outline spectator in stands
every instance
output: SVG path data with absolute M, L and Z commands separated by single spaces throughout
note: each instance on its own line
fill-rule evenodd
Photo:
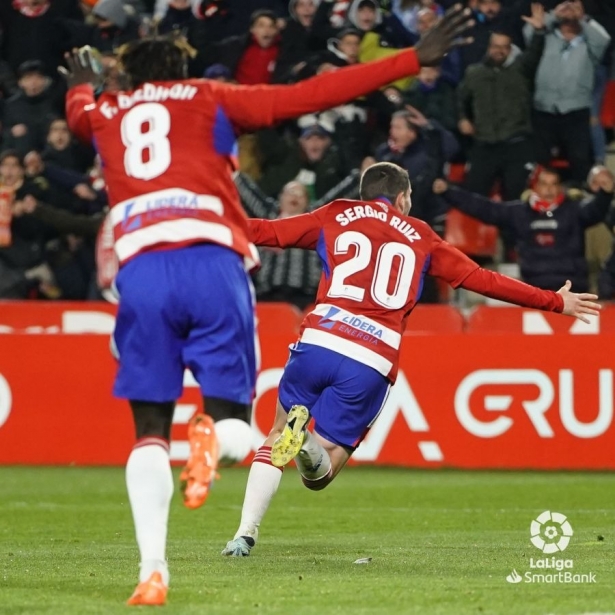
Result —
M 111 52 L 127 42 L 139 38 L 139 29 L 140 21 L 133 8 L 119 0 L 98 0 L 91 12 L 94 23 L 90 25 L 74 20 L 63 20 L 58 24 L 68 40 L 67 47 L 80 47 L 86 45 L 90 45 L 102 53 Z
M 591 293 L 594 293 L 598 291 L 602 271 L 612 252 L 613 246 L 613 237 L 612 230 L 609 225 L 610 219 L 613 218 L 613 208 L 614 202 L 607 215 L 604 225 L 600 224 L 587 229 L 585 234 L 586 248 L 585 254 L 588 265 Z M 587 179 L 587 186 L 590 193 L 587 198 L 589 198 L 599 192 L 598 177 L 603 173 L 609 173 L 608 169 L 601 165 L 596 165 L 591 169 Z
M 427 118 L 416 109 L 410 107 L 392 114 L 388 141 L 377 148 L 374 159 L 369 158 L 364 161 L 364 167 L 375 162 L 390 162 L 398 165 L 408 172 L 412 184 L 413 198 L 412 215 L 429 223 L 437 232 L 442 233 L 444 219 L 436 201 L 433 197 L 431 188 L 435 179 L 442 176 L 444 164 L 454 156 L 458 149 L 458 144 L 454 136 L 437 122 Z
M 269 196 L 278 195 L 285 184 L 294 180 L 298 181 L 306 187 L 310 202 L 319 199 L 345 178 L 349 170 L 344 167 L 337 148 L 333 143 L 332 126 L 316 123 L 303 129 L 299 139 L 279 136 L 275 130 L 265 130 L 258 133 L 260 150 L 263 157 L 263 171 L 259 183 L 260 188 Z
M 418 17 L 420 11 L 424 8 L 421 0 L 393 0 L 391 8 L 393 13 L 399 20 L 407 31 L 418 36 L 419 31 L 418 22 L 419 18 Z M 437 15 L 436 11 L 430 11 L 435 15 Z
M 197 54 L 189 60 L 189 77 L 201 77 L 205 68 L 209 62 L 208 51 L 212 41 L 211 35 L 205 22 L 196 16 L 194 10 L 194 3 L 189 0 L 167 0 L 166 10 L 159 16 L 155 16 L 154 22 L 158 33 L 164 35 L 172 32 L 183 35 Z
M 0 298 L 24 299 L 32 292 L 41 293 L 44 297 L 55 298 L 60 295 L 51 270 L 46 262 L 45 243 L 54 236 L 52 230 L 43 223 L 28 216 L 21 217 L 13 216 L 10 228 L 10 244 L 0 249 Z M 18 202 L 30 195 L 39 194 L 38 187 L 30 180 L 26 178 L 23 162 L 18 152 L 14 150 L 6 150 L 0 156 L 0 188 L 11 193 L 13 202 Z
M 585 257 L 585 229 L 604 220 L 612 200 L 614 187 L 613 176 L 609 173 L 601 174 L 598 179 L 599 193 L 588 202 L 580 202 L 569 197 L 563 191 L 559 174 L 552 169 L 542 168 L 537 174 L 534 188 L 527 202 L 520 200 L 500 203 L 449 185 L 441 178 L 434 183 L 434 193 L 442 195 L 447 204 L 487 224 L 493 225 L 513 235 L 515 239 L 522 279 L 526 282 L 544 289 L 554 290 L 561 286 L 562 280 L 570 279 L 576 292 L 586 292 L 588 288 L 588 269 Z
M 360 32 L 353 28 L 347 28 L 340 31 L 335 38 L 332 38 L 327 45 L 327 49 L 314 54 L 306 59 L 306 61 L 295 67 L 294 72 L 298 80 L 306 79 L 322 72 L 341 67 L 353 65 L 359 63 L 359 55 L 362 36 Z
M 173 31 L 177 31 L 187 33 L 188 31 L 197 20 L 197 18 L 194 14 L 190 0 L 168 0 L 168 4 L 164 13 L 158 22 L 158 32 L 161 34 L 166 34 Z
M 469 30 L 467 35 L 473 39 L 472 43 L 464 46 L 460 49 L 463 72 L 471 65 L 481 62 L 487 52 L 491 35 L 495 31 L 507 31 L 508 19 L 507 12 L 503 10 L 502 4 L 501 0 L 476 0 L 470 4 L 474 10 L 475 26 Z
M 58 65 L 62 63 L 66 46 L 61 33 L 56 24 L 57 18 L 69 18 L 82 21 L 83 17 L 79 9 L 77 0 L 2 0 L 0 4 L 0 28 L 2 32 L 0 55 L 9 65 L 12 70 L 16 72 L 20 65 L 29 60 L 38 60 L 43 63 L 45 72 L 55 76 Z
M 455 87 L 442 77 L 442 70 L 438 67 L 422 67 L 418 77 L 403 94 L 404 102 L 417 109 L 424 115 L 435 120 L 446 129 L 452 132 L 457 130 L 457 104 Z
M 369 62 L 396 53 L 396 49 L 410 46 L 415 42 L 415 38 L 406 30 L 395 15 L 383 15 L 378 3 L 374 0 L 354 0 L 348 11 L 348 26 L 355 28 L 362 34 L 359 55 L 360 62 Z M 412 78 L 397 80 L 394 85 L 399 89 L 403 89 L 409 86 Z
M 42 155 L 45 162 L 50 163 L 62 168 L 75 171 L 79 173 L 85 173 L 93 163 L 94 156 L 94 152 L 74 141 L 67 124 L 66 120 L 62 118 L 56 118 L 50 122 L 47 138 L 47 143 Z
M 261 259 L 261 267 L 254 280 L 258 300 L 290 302 L 303 310 L 314 301 L 322 269 L 318 255 L 314 251 L 295 249 L 281 251 L 263 248 L 259 251 Z M 270 219 L 290 217 L 314 210 L 338 198 L 358 198 L 359 172 L 354 170 L 348 177 L 317 201 L 310 204 L 307 191 L 304 185 L 296 181 L 292 181 L 283 186 L 277 201 L 273 198 L 267 196 L 246 176 L 240 173 L 235 180 L 242 202 L 248 216 Z
M 43 63 L 37 60 L 30 60 L 20 65 L 17 74 L 19 91 L 5 102 L 2 119 L 3 133 L 3 138 L 2 142 L 5 149 L 16 149 L 21 156 L 32 150 L 42 150 L 46 141 L 47 129 L 50 121 L 53 117 L 63 114 L 63 97 L 61 88 L 46 75 Z
M 96 164 L 86 173 L 82 173 L 46 162 L 38 152 L 33 151 L 27 154 L 24 161 L 27 176 L 37 182 L 42 192 L 38 197 L 56 208 L 75 213 L 96 213 L 102 211 L 108 203 L 104 180 L 99 165 L 99 157 L 96 158 Z
M 591 114 L 591 123 L 593 158 L 597 166 L 605 163 L 607 147 L 605 130 L 601 122 L 601 114 L 607 85 L 615 59 L 615 4 L 609 0 L 585 0 L 585 7 L 588 14 L 605 28 L 611 39 L 609 47 L 603 56 L 601 64 L 597 67 L 596 71 Z
M 440 67 L 442 78 L 449 82 L 452 86 L 456 87 L 459 83 L 462 77 L 463 71 L 461 56 L 458 48 L 453 48 L 443 60 Z M 427 33 L 430 29 L 436 25 L 440 18 L 436 12 L 429 8 L 423 8 L 418 12 L 417 21 L 418 34 L 417 41 Z
M 309 56 L 326 48 L 327 36 L 331 32 L 328 27 L 324 31 L 313 28 L 314 15 L 318 4 L 317 0 L 290 0 L 289 5 L 290 18 L 281 34 L 281 43 L 280 50 L 273 76 L 273 81 L 277 83 L 283 83 L 295 81 L 298 73 Z
M 459 131 L 474 141 L 468 160 L 470 167 L 467 179 L 467 189 L 478 194 L 490 195 L 496 179 L 501 180 L 501 193 L 504 200 L 518 199 L 525 188 L 531 164 L 535 162 L 531 120 L 533 81 L 543 52 L 545 39 L 544 22 L 544 10 L 540 4 L 533 4 L 533 15 L 523 18 L 532 24 L 534 34 L 526 51 L 522 53 L 512 45 L 512 38 L 506 33 L 495 33 L 491 35 L 486 57 L 482 62 L 469 67 L 459 89 Z
M 536 77 L 534 130 L 538 147 L 538 163 L 549 164 L 553 156 L 553 147 L 562 148 L 565 158 L 570 162 L 570 177 L 580 185 L 585 179 L 592 164 L 590 121 L 595 72 L 610 42 L 610 37 L 602 26 L 585 14 L 582 2 L 578 0 L 569 0 L 558 5 L 547 18 L 545 49 Z M 523 33 L 529 41 L 535 28 L 527 22 Z
M 272 12 L 277 19 L 285 19 L 288 14 L 288 0 L 191 0 L 199 17 L 204 18 L 207 25 L 207 35 L 210 42 L 219 42 L 230 37 L 243 35 L 249 30 L 251 23 L 251 15 L 256 11 L 264 10 Z M 164 9 L 168 0 L 156 0 L 156 15 L 164 14 Z
M 258 10 L 252 14 L 248 33 L 231 37 L 213 45 L 208 55 L 208 62 L 224 64 L 232 72 L 235 82 L 242 84 L 271 83 L 280 49 L 281 40 L 275 12 L 264 10 Z

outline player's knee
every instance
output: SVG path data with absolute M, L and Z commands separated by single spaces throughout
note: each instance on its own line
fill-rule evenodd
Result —
M 254 440 L 254 433 L 250 425 L 242 420 L 234 418 L 229 418 L 215 422 L 215 428 L 219 446 L 219 463 L 227 465 L 241 462 L 245 459 L 252 449 L 252 445 Z

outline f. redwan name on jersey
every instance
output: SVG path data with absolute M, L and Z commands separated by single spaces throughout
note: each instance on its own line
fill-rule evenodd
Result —
M 192 100 L 198 91 L 198 88 L 192 85 L 184 83 L 177 83 L 169 87 L 147 83 L 131 93 L 119 93 L 117 96 L 117 107 L 112 105 L 107 101 L 104 101 L 100 107 L 100 111 L 107 119 L 111 119 L 118 113 L 118 109 L 126 110 L 141 102 L 162 102 L 168 100 Z

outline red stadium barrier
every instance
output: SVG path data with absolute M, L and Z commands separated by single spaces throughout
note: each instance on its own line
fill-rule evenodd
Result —
M 615 308 L 607 309 L 601 322 L 605 330 L 578 338 L 570 328 L 571 319 L 514 308 L 480 308 L 470 317 L 470 327 L 477 335 L 438 333 L 405 336 L 402 348 L 400 376 L 378 421 L 355 455 L 354 461 L 417 467 L 615 469 L 615 430 L 613 426 L 613 373 L 615 369 Z M 65 333 L 48 334 L 10 333 L 0 336 L 0 464 L 53 464 L 110 465 L 123 464 L 132 446 L 133 432 L 128 405 L 110 396 L 115 364 L 108 350 L 108 335 Z M 0 304 L 0 325 L 23 329 L 35 326 L 41 331 L 76 330 L 97 325 L 107 330 L 114 307 L 101 304 L 27 304 Z M 278 323 L 277 331 L 266 325 L 261 332 L 262 370 L 258 382 L 254 416 L 255 444 L 262 440 L 272 421 L 277 385 L 294 336 L 292 309 L 288 326 Z M 185 392 L 177 407 L 172 446 L 172 458 L 179 463 L 186 457 L 186 424 L 200 404 L 200 393 L 191 377 L 187 374 Z M 542 315 L 555 334 L 523 335 L 524 313 Z M 415 315 L 430 326 L 446 314 L 454 323 L 453 308 L 420 306 Z M 488 331 L 503 322 L 510 333 Z
M 414 308 L 410 317 L 409 317 L 404 335 L 416 335 L 440 333 L 450 334 L 463 333 L 465 321 L 462 314 L 456 308 L 446 305 L 423 305 L 419 304 Z

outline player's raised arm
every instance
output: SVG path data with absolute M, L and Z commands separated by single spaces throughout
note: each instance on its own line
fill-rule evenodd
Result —
M 69 89 L 66 99 L 66 110 L 67 122 L 70 129 L 79 139 L 85 142 L 92 142 L 92 131 L 86 107 L 95 103 L 93 86 L 100 78 L 94 67 L 94 60 L 91 49 L 87 46 L 65 55 L 66 63 L 68 68 L 62 67 L 58 68 L 59 73 L 63 76 Z
M 275 220 L 249 219 L 248 223 L 250 239 L 256 246 L 284 248 L 293 247 L 315 250 L 322 226 L 322 208 L 317 211 L 283 219 Z
M 480 267 L 465 255 L 445 242 L 441 241 L 433 251 L 428 273 L 447 281 L 455 288 L 459 287 L 476 292 L 488 297 L 531 308 L 562 313 L 588 322 L 587 315 L 597 315 L 601 306 L 595 303 L 596 295 L 585 293 L 578 294 L 570 292 L 571 283 L 568 281 L 558 292 L 541 289 L 498 273 L 486 270 Z
M 421 67 L 437 65 L 452 47 L 470 42 L 462 37 L 465 31 L 473 24 L 470 9 L 464 9 L 459 3 L 450 9 L 439 23 L 412 49 L 405 50 L 387 58 L 322 74 L 291 86 L 235 86 L 221 85 L 215 89 L 217 97 L 230 119 L 239 127 L 250 129 L 269 125 L 275 122 L 330 108 L 355 99 L 400 78 L 418 74 Z

